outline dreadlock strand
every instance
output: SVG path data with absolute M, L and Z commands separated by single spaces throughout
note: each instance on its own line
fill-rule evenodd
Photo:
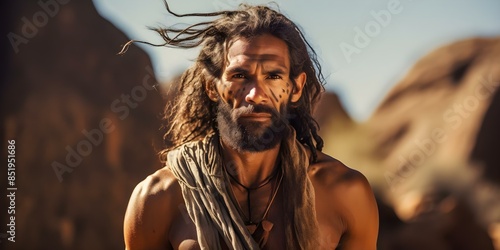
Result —
M 225 11 L 206 13 L 194 13 L 182 14 L 178 14 L 170 10 L 167 0 L 164 0 L 164 4 L 168 12 L 173 15 L 177 17 L 210 17 L 215 16 L 226 15 L 232 11 Z

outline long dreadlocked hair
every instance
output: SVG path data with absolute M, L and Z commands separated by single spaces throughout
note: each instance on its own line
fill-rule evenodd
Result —
M 184 29 L 172 28 L 152 28 L 165 40 L 164 44 L 155 44 L 139 41 L 131 41 L 125 45 L 120 53 L 124 53 L 132 42 L 139 42 L 157 46 L 184 48 L 193 48 L 203 45 L 195 64 L 183 73 L 178 83 L 175 100 L 171 101 L 166 105 L 163 119 L 166 121 L 164 140 L 166 148 L 159 153 L 163 160 L 168 151 L 187 142 L 201 139 L 216 130 L 216 103 L 210 100 L 205 91 L 205 85 L 212 89 L 215 83 L 222 75 L 226 59 L 228 44 L 236 38 L 249 38 L 267 33 L 283 40 L 288 46 L 291 64 L 290 77 L 294 86 L 294 79 L 302 72 L 306 72 L 307 78 L 302 95 L 299 101 L 291 105 L 288 116 L 289 121 L 296 131 L 297 139 L 312 151 L 312 162 L 317 160 L 317 150 L 321 151 L 323 146 L 323 140 L 318 134 L 319 126 L 312 116 L 313 107 L 319 99 L 319 95 L 323 91 L 324 79 L 315 51 L 307 41 L 297 25 L 282 14 L 265 6 L 252 6 L 241 4 L 238 10 L 206 13 L 177 14 L 171 11 L 166 0 L 165 5 L 168 12 L 177 17 L 208 17 L 219 16 L 217 20 L 197 23 Z
M 210 100 L 206 92 L 206 88 L 214 88 L 214 84 L 221 78 L 226 62 L 228 44 L 238 38 L 250 38 L 264 34 L 270 34 L 284 41 L 288 46 L 291 69 L 290 74 L 291 83 L 296 87 L 294 80 L 301 72 L 305 72 L 307 76 L 301 98 L 290 106 L 287 116 L 291 126 L 295 129 L 297 140 L 308 147 L 312 153 L 311 161 L 315 162 L 317 158 L 317 150 L 321 151 L 323 146 L 323 140 L 318 134 L 319 126 L 312 116 L 313 107 L 319 99 L 325 81 L 315 51 L 307 41 L 298 26 L 282 14 L 266 6 L 253 6 L 242 4 L 237 10 L 206 13 L 177 14 L 171 11 L 166 0 L 165 5 L 168 12 L 177 17 L 219 17 L 215 20 L 194 24 L 184 29 L 174 28 L 153 28 L 164 40 L 165 44 L 153 44 L 141 41 L 131 41 L 125 45 L 120 53 L 124 53 L 132 42 L 139 42 L 157 46 L 184 48 L 194 48 L 201 45 L 201 50 L 195 63 L 183 73 L 175 90 L 175 99 L 167 103 L 163 117 L 166 122 L 164 140 L 167 147 L 159 153 L 164 162 L 167 154 L 172 149 L 188 142 L 201 139 L 217 130 L 216 119 L 216 103 Z M 312 238 L 318 232 L 311 228 L 309 233 L 301 229 L 317 227 L 314 218 L 309 218 L 314 212 L 313 207 L 304 208 L 302 194 L 296 193 L 295 197 L 290 197 L 290 202 L 296 209 L 288 218 L 295 221 L 287 229 L 287 238 L 299 245 L 303 249 L 311 249 L 316 244 Z M 294 183 L 289 183 L 289 189 L 293 189 Z M 299 192 L 315 192 L 309 189 Z M 289 245 L 288 249 L 292 249 L 293 245 Z

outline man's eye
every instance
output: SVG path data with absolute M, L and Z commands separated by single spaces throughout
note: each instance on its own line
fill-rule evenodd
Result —
M 245 77 L 245 75 L 243 74 L 235 74 L 231 77 L 233 78 L 237 78 L 244 79 Z
M 272 75 L 268 76 L 268 79 L 281 79 L 283 78 L 279 75 Z

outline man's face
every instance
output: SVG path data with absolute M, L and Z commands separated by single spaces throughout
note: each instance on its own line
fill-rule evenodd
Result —
M 226 65 L 220 81 L 216 83 L 216 93 L 208 91 L 210 98 L 218 103 L 217 122 L 221 136 L 225 143 L 239 151 L 263 151 L 274 147 L 281 141 L 287 122 L 286 116 L 289 103 L 297 101 L 300 97 L 302 88 L 305 81 L 305 73 L 301 74 L 294 80 L 298 83 L 295 87 L 290 78 L 290 63 L 288 47 L 284 41 L 271 35 L 265 34 L 249 39 L 241 38 L 234 41 L 228 49 Z

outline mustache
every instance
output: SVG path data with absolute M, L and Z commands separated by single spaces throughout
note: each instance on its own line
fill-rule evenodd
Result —
M 235 109 L 232 113 L 232 118 L 236 120 L 242 116 L 243 115 L 247 115 L 253 113 L 265 113 L 269 114 L 274 117 L 279 117 L 280 115 L 276 110 L 270 107 L 261 105 L 250 105 L 242 107 Z

